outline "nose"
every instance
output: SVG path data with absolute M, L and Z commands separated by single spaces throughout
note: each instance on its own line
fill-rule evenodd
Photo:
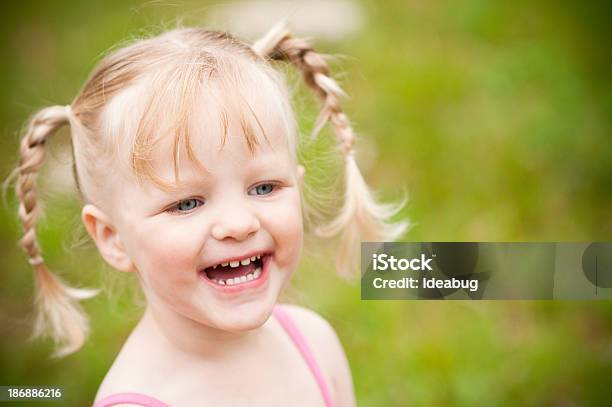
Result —
M 258 218 L 247 205 L 229 204 L 219 210 L 214 223 L 211 229 L 211 233 L 214 238 L 219 241 L 230 238 L 240 241 L 244 240 L 251 236 L 259 230 L 261 226 Z

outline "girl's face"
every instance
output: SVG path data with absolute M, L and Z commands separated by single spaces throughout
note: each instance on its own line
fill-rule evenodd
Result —
M 195 111 L 190 128 L 193 151 L 205 168 L 199 168 L 187 158 L 181 159 L 180 181 L 175 192 L 165 192 L 149 182 L 140 185 L 135 181 L 118 181 L 115 186 L 114 209 L 115 227 L 126 252 L 137 271 L 149 305 L 151 309 L 186 317 L 196 322 L 227 331 L 241 331 L 259 326 L 268 318 L 282 288 L 296 268 L 303 243 L 303 230 L 300 193 L 301 173 L 291 157 L 283 130 L 267 125 L 267 141 L 261 136 L 254 152 L 249 151 L 239 119 L 230 114 L 225 144 L 219 134 L 220 128 L 211 128 L 211 114 Z M 175 174 L 169 148 L 161 147 L 153 162 L 156 175 L 173 185 Z

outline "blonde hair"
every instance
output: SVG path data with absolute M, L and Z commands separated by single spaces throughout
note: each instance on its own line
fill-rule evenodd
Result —
M 88 322 L 77 301 L 95 295 L 95 290 L 70 288 L 45 266 L 36 235 L 36 221 L 39 214 L 36 178 L 44 159 L 46 140 L 64 124 L 70 124 L 74 161 L 74 173 L 79 191 L 85 201 L 96 202 L 102 199 L 109 168 L 128 166 L 139 178 L 146 177 L 162 188 L 172 187 L 153 172 L 151 154 L 156 144 L 168 134 L 174 135 L 172 153 L 176 183 L 179 179 L 179 160 L 185 156 L 194 163 L 199 163 L 191 147 L 188 126 L 191 109 L 203 87 L 215 98 L 211 83 L 217 83 L 223 90 L 224 102 L 236 104 L 242 114 L 240 122 L 247 145 L 252 151 L 260 142 L 260 137 L 267 138 L 265 130 L 250 100 L 268 104 L 264 112 L 279 112 L 292 154 L 297 150 L 297 133 L 289 96 L 282 76 L 268 61 L 273 60 L 287 61 L 301 72 L 306 84 L 316 93 L 322 104 L 321 113 L 315 125 L 314 135 L 318 133 L 326 122 L 331 123 L 344 159 L 344 203 L 337 216 L 326 225 L 317 227 L 314 231 L 321 237 L 340 236 L 340 248 L 336 263 L 338 272 L 345 276 L 354 270 L 361 240 L 386 241 L 397 239 L 406 230 L 407 222 L 391 223 L 388 219 L 397 213 L 402 205 L 383 205 L 376 202 L 365 182 L 355 161 L 354 150 L 355 134 L 339 103 L 343 92 L 331 76 L 327 62 L 305 41 L 295 37 L 280 23 L 251 47 L 226 33 L 195 28 L 178 28 L 154 37 L 137 41 L 110 54 L 101 61 L 71 105 L 44 108 L 32 118 L 21 142 L 21 160 L 14 173 L 17 177 L 16 190 L 24 233 L 20 243 L 35 271 L 37 320 L 34 334 L 49 334 L 58 346 L 55 356 L 67 355 L 79 349 L 87 338 Z M 224 140 L 227 135 L 227 112 L 221 108 L 219 116 Z M 122 156 L 120 151 L 130 151 L 129 156 Z M 260 102 L 262 93 L 269 97 Z M 169 123 L 159 123 L 169 117 Z

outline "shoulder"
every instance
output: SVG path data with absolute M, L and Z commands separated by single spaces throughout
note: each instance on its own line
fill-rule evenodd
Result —
M 143 405 L 139 403 L 122 403 L 118 404 L 114 403 L 113 402 L 112 407 L 142 407 Z M 94 407 L 96 407 L 95 404 Z M 111 406 L 110 404 L 109 406 Z M 105 405 L 104 407 L 106 407 Z
M 281 308 L 289 314 L 307 342 L 311 350 L 324 373 L 330 385 L 336 404 L 350 406 L 355 404 L 352 380 L 349 364 L 341 343 L 334 329 L 328 321 L 316 312 L 300 306 L 289 304 L 282 304 Z
M 122 348 L 104 378 L 98 389 L 95 399 L 97 403 L 111 397 L 114 403 L 121 402 L 112 406 L 153 405 L 160 402 L 155 397 L 162 397 L 159 393 L 162 388 L 159 384 L 164 383 L 163 372 L 159 369 L 151 368 L 151 357 L 146 352 L 142 352 L 143 346 L 135 346 L 132 334 Z M 149 404 L 142 404 L 144 402 Z
M 108 375 L 98 390 L 95 400 L 94 407 L 105 407 L 109 406 L 118 407 L 145 406 L 155 407 L 166 406 L 162 401 L 150 395 L 152 391 L 146 391 L 142 385 L 139 389 L 138 382 L 130 379 L 132 378 L 126 377 L 122 381 L 120 375 Z
M 140 375 L 133 371 L 133 366 L 138 366 L 135 364 L 125 363 L 125 352 L 122 350 L 113 363 L 99 387 L 96 396 L 96 401 L 118 394 L 137 391 L 142 392 L 142 383 L 139 382 Z
M 283 310 L 287 312 L 310 344 L 312 341 L 312 347 L 318 344 L 325 345 L 329 345 L 339 341 L 336 332 L 328 321 L 319 314 L 312 310 L 297 305 L 289 304 L 282 304 L 281 306 Z

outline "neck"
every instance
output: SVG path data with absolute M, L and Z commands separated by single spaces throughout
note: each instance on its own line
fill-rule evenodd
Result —
M 261 326 L 252 330 L 237 332 L 232 332 L 219 329 L 200 323 L 181 315 L 168 310 L 161 310 L 149 305 L 135 330 L 149 341 L 153 341 L 159 346 L 171 349 L 190 357 L 199 356 L 207 359 L 228 356 L 236 357 L 243 351 L 261 342 L 270 324 L 270 318 Z

